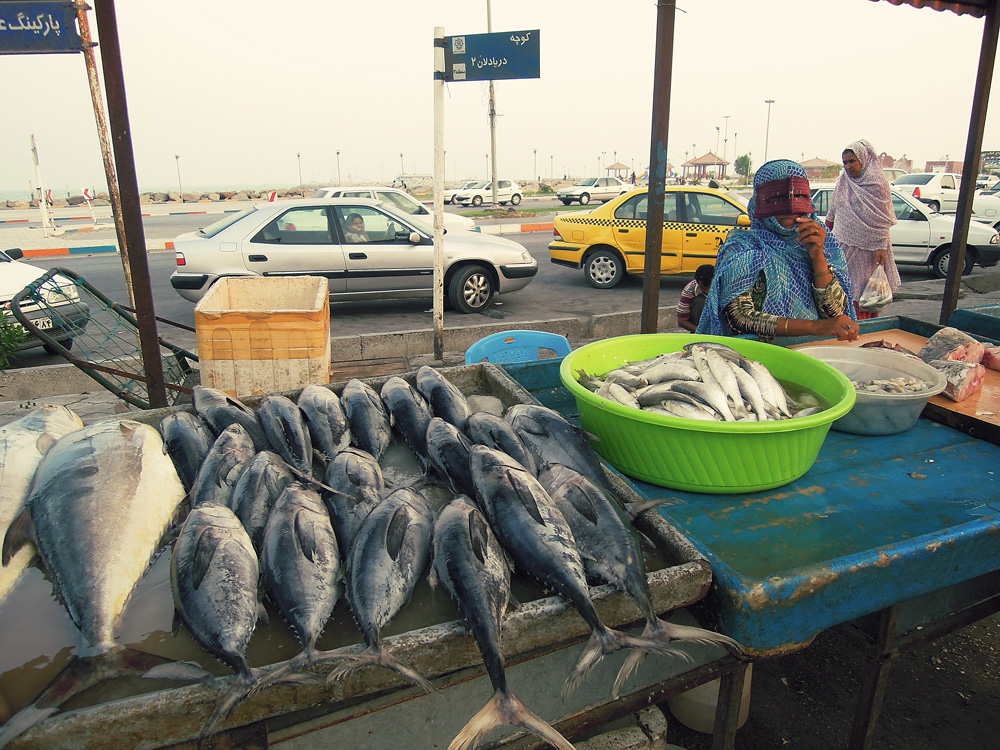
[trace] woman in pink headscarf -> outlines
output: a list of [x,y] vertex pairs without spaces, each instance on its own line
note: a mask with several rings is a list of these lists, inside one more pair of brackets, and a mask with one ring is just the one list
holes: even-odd
[[883,172],[881,163],[872,146],[867,140],[859,140],[848,145],[842,155],[844,170],[837,182],[826,221],[827,226],[831,228],[844,251],[850,276],[853,302],[859,319],[878,317],[878,313],[858,309],[858,300],[877,265],[882,265],[892,290],[896,290],[901,282],[893,257],[889,233],[890,227],[896,223],[889,184]]

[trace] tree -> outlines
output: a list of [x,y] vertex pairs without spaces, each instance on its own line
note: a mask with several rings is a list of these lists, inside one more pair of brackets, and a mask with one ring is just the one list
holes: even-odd
[[19,324],[7,310],[0,309],[0,370],[6,370],[11,365],[11,359],[19,349],[19,345],[27,339],[27,334],[23,327]]
[[748,153],[740,156],[735,159],[734,165],[736,173],[744,177],[749,178],[750,174],[751,174],[752,162]]

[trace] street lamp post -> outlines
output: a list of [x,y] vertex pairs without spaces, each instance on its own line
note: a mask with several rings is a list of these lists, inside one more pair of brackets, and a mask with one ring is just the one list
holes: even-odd
[[489,153],[485,153],[486,165],[486,176],[490,178],[489,159]]
[[764,101],[768,106],[767,121],[765,141],[765,151],[764,162],[766,163],[768,159],[769,126],[770,114],[771,105],[776,101],[772,99],[769,99]]
[[721,127],[717,126],[715,128],[717,132],[717,142],[715,152],[717,154],[720,135],[720,128]]
[[726,146],[728,139],[728,120],[731,116],[725,115],[723,118],[725,122],[725,127],[723,137],[723,158],[725,161],[726,153]]
[[554,155],[550,154],[550,179],[554,178],[553,177],[554,165]]
[[297,155],[298,170],[299,182],[299,186],[302,186],[303,182],[302,180],[301,161],[301,153],[297,151],[296,157]]
[[338,179],[338,186],[342,185],[341,175],[341,171],[340,156],[341,151],[338,149],[336,152],[337,163]]
[[181,181],[181,174],[179,164],[180,155],[175,154],[175,158],[177,171],[179,191],[177,192],[182,193],[183,191]]
[[401,168],[400,172],[401,176],[405,174],[405,169],[403,165],[403,152],[400,152]]
[[598,162],[598,176],[599,176],[601,165],[604,162],[606,166],[606,162],[603,157],[606,155],[606,151],[602,151],[601,153],[601,157],[599,157]]
[[537,170],[537,148],[533,149],[534,159],[534,168],[533,175],[534,179],[538,179],[539,176]]

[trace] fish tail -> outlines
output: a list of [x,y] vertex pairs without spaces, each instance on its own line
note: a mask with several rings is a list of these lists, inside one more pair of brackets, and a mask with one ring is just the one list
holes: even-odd
[[343,661],[341,665],[333,669],[327,676],[327,687],[333,682],[360,668],[367,666],[380,666],[395,672],[412,682],[423,688],[429,693],[440,693],[437,689],[424,677],[381,647],[367,649],[360,654],[348,656],[322,655],[319,659]]
[[310,664],[310,658],[308,654],[303,652],[283,663],[267,669],[255,681],[251,687],[250,694],[254,694],[268,686],[282,682],[302,682],[315,679],[315,676],[304,672],[304,668]]
[[212,713],[199,734],[198,743],[199,748],[213,735],[219,731],[222,723],[240,703],[250,696],[256,686],[256,680],[248,673],[239,677],[233,687],[220,697]]
[[553,727],[510,693],[497,692],[477,714],[472,717],[450,744],[448,750],[465,750],[476,747],[481,738],[494,729],[503,726],[519,726],[537,736],[559,750],[573,750],[573,746]]

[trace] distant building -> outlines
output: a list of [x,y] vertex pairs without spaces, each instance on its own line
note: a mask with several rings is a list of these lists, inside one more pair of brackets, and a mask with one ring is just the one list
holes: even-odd
[[913,163],[911,159],[906,158],[905,154],[900,158],[897,159],[884,152],[879,157],[884,168],[888,168],[901,169],[908,173],[913,172]]
[[[719,179],[724,179],[726,176],[726,167],[731,163],[709,151],[705,155],[689,160],[682,165],[684,179],[698,179],[707,178],[710,174],[714,174]],[[689,169],[692,173],[689,177]]]
[[812,179],[835,176],[837,171],[841,168],[840,162],[834,162],[816,157],[801,162],[801,166],[805,169],[808,177]]
[[942,172],[962,174],[963,162],[959,161],[940,160],[938,161],[927,161],[925,167],[924,172]]

